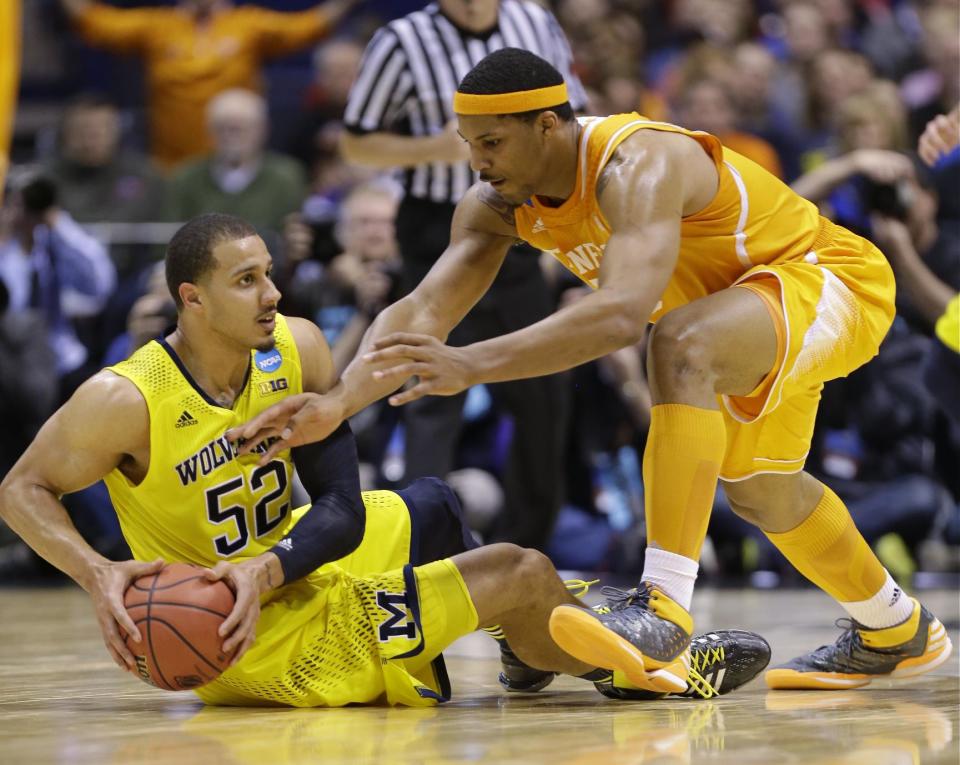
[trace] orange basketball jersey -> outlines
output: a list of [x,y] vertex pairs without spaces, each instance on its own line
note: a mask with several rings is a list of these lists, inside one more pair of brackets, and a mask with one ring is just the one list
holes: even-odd
[[634,112],[610,117],[580,117],[581,131],[575,192],[559,207],[544,206],[534,197],[514,211],[519,235],[535,247],[548,252],[591,287],[597,288],[600,261],[611,230],[596,200],[596,185],[600,174],[618,145],[638,130],[654,130],[684,134],[696,140],[713,160],[719,173],[719,188],[714,198],[702,211],[682,219],[679,257],[672,278],[650,320],[654,321],[667,311],[730,286],[751,267],[801,259],[810,251],[822,223],[816,207],[752,161],[721,145],[716,136],[663,122],[651,121]]

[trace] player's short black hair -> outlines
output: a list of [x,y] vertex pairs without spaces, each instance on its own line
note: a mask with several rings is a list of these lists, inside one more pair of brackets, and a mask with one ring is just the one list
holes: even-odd
[[210,213],[193,218],[179,229],[168,244],[165,261],[165,272],[168,288],[179,310],[183,305],[178,291],[181,283],[195,284],[202,275],[217,265],[212,251],[218,244],[257,235],[256,227],[242,219],[232,215],[217,213]]
[[[484,58],[468,72],[458,86],[458,91],[467,94],[486,95],[512,93],[564,84],[563,76],[547,61],[526,50],[508,47],[495,51]],[[502,115],[532,123],[542,111],[552,111],[563,121],[569,122],[574,119],[574,112],[568,101],[556,106],[524,112]]]

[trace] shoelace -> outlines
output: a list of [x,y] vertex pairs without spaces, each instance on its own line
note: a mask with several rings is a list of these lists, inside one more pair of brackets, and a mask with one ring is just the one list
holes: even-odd
[[600,579],[589,580],[575,579],[563,580],[567,590],[575,597],[580,598],[587,594],[591,586],[598,583]]
[[835,621],[835,626],[843,630],[843,633],[833,644],[823,645],[814,651],[815,654],[825,650],[841,650],[845,655],[853,657],[854,650],[861,642],[859,631],[860,625],[852,619],[848,618],[840,618]]
[[706,670],[716,663],[724,662],[725,658],[725,650],[722,644],[717,647],[697,648],[691,647],[690,666],[687,679],[688,684],[693,691],[702,698],[709,699],[719,695],[719,690],[710,683],[703,675]]
[[594,607],[594,611],[599,614],[606,614],[616,610],[620,610],[634,604],[638,605],[645,610],[649,610],[650,587],[642,584],[641,587],[627,590],[611,586],[601,586],[601,592],[606,598],[606,602]]

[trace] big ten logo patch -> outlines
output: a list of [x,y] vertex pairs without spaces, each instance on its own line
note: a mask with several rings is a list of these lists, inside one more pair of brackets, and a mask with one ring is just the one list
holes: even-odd
[[376,601],[378,606],[388,613],[388,617],[381,622],[378,628],[379,642],[386,642],[394,638],[403,638],[412,639],[416,638],[417,628],[416,623],[408,617],[407,606],[407,596],[405,592],[396,593],[380,590],[376,591]]
[[289,387],[287,378],[278,378],[258,383],[261,396],[267,396],[288,390]]

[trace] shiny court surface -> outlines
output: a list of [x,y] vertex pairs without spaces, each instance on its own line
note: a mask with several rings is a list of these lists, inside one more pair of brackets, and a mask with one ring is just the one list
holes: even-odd
[[[958,696],[960,685],[956,653],[933,674],[904,683],[882,682],[860,690],[833,692],[768,692],[760,680],[716,701],[619,702],[602,698],[586,682],[565,678],[538,695],[506,696],[494,680],[499,667],[493,642],[478,633],[458,642],[446,653],[456,698],[440,708],[249,709],[205,708],[192,695],[160,692],[117,670],[102,646],[85,593],[75,588],[47,590],[0,590],[0,763],[270,764],[275,763],[550,763],[554,765],[619,765],[705,763],[908,765],[916,763],[958,764]],[[756,630],[771,640],[775,663],[833,639],[838,633],[831,623],[843,614],[827,598],[815,591],[702,591],[697,592],[694,614],[700,629],[740,626]],[[922,599],[945,622],[956,648],[960,605],[957,592],[926,592]]]

